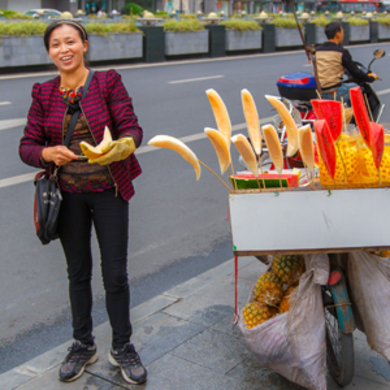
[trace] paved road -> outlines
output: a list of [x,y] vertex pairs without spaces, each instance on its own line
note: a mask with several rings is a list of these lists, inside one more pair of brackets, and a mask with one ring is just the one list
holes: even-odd
[[[0,217],[0,270],[0,373],[70,339],[70,331],[66,276],[63,256],[58,241],[43,247],[34,235],[32,221],[33,187],[31,181],[20,175],[31,174],[35,170],[22,164],[17,156],[17,146],[23,130],[23,122],[31,101],[30,94],[33,83],[45,81],[49,75],[35,75],[26,77],[0,78],[0,195],[2,206]],[[143,147],[138,154],[144,173],[136,182],[136,197],[131,201],[129,270],[132,292],[132,307],[230,258],[231,254],[230,228],[227,220],[227,195],[225,187],[204,169],[200,181],[196,182],[192,167],[172,152]],[[209,88],[215,88],[224,99],[230,113],[232,123],[237,130],[245,133],[240,98],[241,88],[249,88],[257,103],[260,117],[265,118],[274,114],[268,102],[263,98],[264,94],[277,94],[275,83],[280,75],[297,70],[310,71],[302,52],[235,59],[218,60],[146,67],[135,66],[120,70],[125,84],[133,100],[136,112],[145,132],[144,146],[155,134],[167,134],[186,138],[190,147],[197,153],[198,157],[212,168],[218,170],[217,159],[209,141],[202,136],[204,126],[215,127],[215,122],[204,91]],[[93,240],[93,250],[95,255],[94,286],[95,303],[94,310],[95,325],[106,320],[99,266],[97,242]],[[384,79],[376,84],[376,90],[382,91],[381,100],[390,104],[389,56],[374,64],[373,70]],[[382,47],[389,52],[390,44],[352,48],[352,53],[357,60],[367,63],[376,47]],[[384,113],[383,121],[390,122],[390,109]],[[239,158],[233,149],[233,162]]]

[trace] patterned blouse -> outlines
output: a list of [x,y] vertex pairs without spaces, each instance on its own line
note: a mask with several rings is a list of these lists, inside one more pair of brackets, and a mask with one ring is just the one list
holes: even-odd
[[[114,187],[114,182],[108,166],[102,166],[98,164],[89,164],[87,160],[74,160],[60,167],[58,172],[59,184],[62,190],[76,193],[101,191]],[[73,153],[79,156],[82,154],[80,146],[80,142],[84,141],[92,145],[96,145],[95,140],[89,128],[85,117],[81,111],[78,119],[68,147]],[[60,87],[60,92],[65,102],[68,106],[68,112],[65,118],[63,132],[64,139],[65,138],[74,110],[76,109],[81,98],[83,87],[81,86],[74,91]]]

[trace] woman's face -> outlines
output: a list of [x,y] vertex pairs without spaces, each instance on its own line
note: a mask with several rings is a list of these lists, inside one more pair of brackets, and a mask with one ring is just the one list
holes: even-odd
[[69,25],[63,24],[54,30],[51,34],[49,41],[49,56],[60,72],[66,72],[66,73],[74,71],[84,66],[84,60],[83,55],[87,52],[88,42],[83,42],[77,29]]

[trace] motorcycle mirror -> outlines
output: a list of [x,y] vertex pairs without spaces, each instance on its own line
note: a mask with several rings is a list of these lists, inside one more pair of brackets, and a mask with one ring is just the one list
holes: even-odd
[[379,59],[385,56],[386,53],[385,50],[381,49],[378,49],[374,51],[374,57],[377,59]]

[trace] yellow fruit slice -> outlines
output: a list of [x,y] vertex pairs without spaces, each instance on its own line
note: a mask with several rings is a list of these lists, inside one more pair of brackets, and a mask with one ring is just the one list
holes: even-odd
[[275,129],[272,125],[266,125],[262,127],[262,129],[264,138],[267,145],[268,151],[277,172],[281,175],[283,168],[283,155],[281,147],[277,133]]
[[230,150],[231,127],[231,123],[229,115],[225,104],[219,94],[213,89],[207,89],[206,93],[209,99],[214,115],[217,125],[218,129],[225,138],[228,147]]
[[249,142],[245,136],[241,134],[239,134],[231,138],[232,141],[236,147],[243,158],[249,169],[255,177],[258,177],[258,168],[256,158],[256,156]]
[[283,122],[286,127],[287,137],[288,142],[286,155],[289,157],[294,155],[298,149],[298,131],[297,126],[294,120],[289,112],[287,108],[281,100],[273,96],[265,95],[265,97],[273,106],[278,112]]
[[80,142],[80,147],[84,155],[89,159],[95,159],[105,153],[103,153],[102,148],[112,141],[112,138],[111,133],[108,127],[106,125],[104,132],[103,139],[98,145],[94,146],[91,145],[84,141]]
[[210,140],[216,152],[219,162],[222,175],[226,171],[231,161],[230,152],[225,139],[223,135],[218,131],[214,129],[208,128],[203,129]]
[[157,135],[151,139],[147,144],[157,147],[169,149],[174,151],[181,155],[183,158],[193,166],[195,171],[197,180],[199,180],[201,172],[200,165],[198,159],[193,151],[186,145],[181,141],[174,137],[166,135]]
[[298,136],[299,150],[303,161],[311,172],[315,171],[314,170],[314,150],[312,133],[310,124],[305,126],[298,129]]
[[258,113],[254,100],[251,94],[247,89],[242,89],[241,94],[242,102],[244,114],[246,120],[248,132],[251,142],[256,154],[259,155],[261,154],[261,143],[262,141],[261,137],[260,124]]

